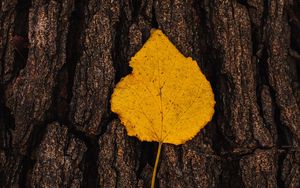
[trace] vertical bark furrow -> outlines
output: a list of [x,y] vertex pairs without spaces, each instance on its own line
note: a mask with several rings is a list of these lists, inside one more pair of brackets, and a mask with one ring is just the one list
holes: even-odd
[[[275,114],[277,121],[277,126],[279,131],[279,147],[283,148],[285,152],[282,154],[283,162],[281,162],[278,171],[279,173],[278,178],[287,187],[298,187],[300,184],[299,172],[300,167],[298,157],[299,159],[300,127],[299,129],[300,121],[300,113],[298,100],[299,87],[294,87],[295,83],[300,84],[295,77],[295,71],[288,53],[294,42],[290,43],[292,37],[291,30],[288,20],[288,15],[287,15],[289,6],[291,6],[289,1],[270,1],[268,5],[268,10],[269,14],[267,20],[265,31],[267,36],[266,40],[269,50],[269,57],[266,63],[268,78],[272,96],[274,99],[277,114]],[[298,4],[294,4],[295,8]]]
[[292,86],[292,80],[290,72],[290,68],[288,62],[288,50],[290,47],[290,28],[288,24],[288,19],[286,10],[288,6],[288,1],[270,1],[269,6],[269,13],[268,22],[266,27],[266,31],[269,35],[267,40],[269,48],[269,58],[267,62],[268,73],[268,77],[271,87],[276,99],[276,103],[279,109],[281,123],[287,130],[291,134],[289,140],[289,144],[296,146],[299,146],[300,142],[300,108],[297,104],[297,102]]
[[[4,23],[1,24],[3,29],[2,34],[3,38],[0,40],[3,46],[0,47],[0,62],[2,62],[0,67],[0,71],[1,83],[4,85],[10,84],[13,79],[18,75],[20,70],[26,65],[26,63],[28,52],[28,41],[27,37],[28,33],[28,14],[31,1],[17,0],[19,1],[11,1],[11,5],[13,5],[12,9],[8,8],[11,6],[6,5],[6,1],[3,5],[4,10],[0,13],[2,18],[0,18]],[[4,21],[9,21],[9,23],[5,23]]]
[[16,28],[18,21],[16,17],[18,17],[18,12],[17,8],[20,7],[20,3],[17,1],[11,1],[2,1],[0,5],[0,181],[2,187],[7,187],[18,186],[20,179],[20,175],[23,168],[23,157],[20,155],[11,151],[11,144],[10,146],[11,136],[9,130],[14,124],[13,118],[10,114],[10,110],[5,106],[5,100],[4,95],[5,85],[15,76],[14,65],[15,54],[16,48],[14,38],[15,40]]
[[114,84],[115,71],[113,67],[112,56],[113,46],[116,33],[116,24],[119,20],[120,8],[119,2],[115,1],[89,1],[86,12],[87,11],[89,18],[86,18],[87,23],[82,42],[82,47],[83,51],[76,68],[73,89],[73,96],[71,100],[71,111],[70,117],[72,122],[76,127],[79,130],[91,135],[99,134],[101,129],[100,125],[109,117],[109,100]]
[[[263,8],[263,4],[256,2],[249,2],[248,9],[238,4],[232,3],[232,6],[225,4],[216,10],[216,22],[213,22],[216,30],[215,37],[217,39],[214,43],[215,48],[221,50],[225,54],[220,58],[222,62],[221,73],[226,78],[225,83],[220,81],[220,84],[227,84],[228,90],[221,91],[220,95],[226,93],[223,98],[230,100],[220,105],[227,105],[223,108],[224,118],[224,122],[230,119],[228,126],[223,133],[229,140],[237,155],[242,155],[244,148],[273,147],[277,140],[277,133],[275,125],[274,116],[275,116],[273,103],[267,86],[262,87],[261,96],[258,97],[261,99],[261,105],[257,104],[257,93],[256,89],[259,88],[256,84],[264,83],[264,77],[261,78],[263,82],[256,82],[257,74],[265,73],[264,71],[256,72],[258,66],[261,70],[262,66],[255,64],[260,63],[253,55],[259,58],[265,58],[260,56],[263,36],[261,29],[264,27],[266,12]],[[244,186],[249,187],[256,186],[249,182],[259,181],[259,185],[263,185],[273,187],[277,187],[277,181],[276,152],[272,152],[268,154],[272,159],[266,166],[275,166],[276,168],[270,169],[265,172],[264,170],[259,170],[254,173],[245,170],[245,168],[260,166],[260,160],[249,160],[245,161],[244,157],[238,159],[240,162],[240,172]],[[257,154],[250,151],[249,157],[255,159]],[[257,7],[255,10],[251,9],[251,3]],[[225,11],[226,7],[231,7],[232,11]],[[251,16],[251,24],[248,17]],[[228,95],[228,92],[233,95]],[[258,76],[264,76],[263,74]]]
[[[213,19],[215,39],[213,43],[214,47],[224,53],[220,53],[221,65],[221,76],[225,79],[225,83],[219,83],[227,85],[227,91],[220,91],[220,97],[225,101],[218,105],[224,105],[224,111],[222,113],[223,122],[220,126],[228,142],[231,143],[231,147],[242,149],[253,148],[259,145],[263,147],[269,147],[273,145],[273,139],[270,132],[266,127],[260,115],[257,102],[255,77],[256,73],[256,66],[252,60],[252,50],[251,25],[247,8],[234,2],[229,1],[226,3],[218,3],[214,4],[213,15]],[[231,8],[229,12],[225,7]]]
[[66,41],[68,20],[73,8],[73,1],[65,1],[61,3],[54,1],[45,4],[40,1],[33,1],[32,4],[29,15],[29,36],[30,48],[26,67],[21,71],[19,76],[14,81],[12,85],[5,90],[6,104],[11,110],[15,119],[15,128],[12,132],[12,145],[25,151],[27,146],[26,145],[32,131],[34,125],[42,123],[46,117],[46,113],[49,109],[52,103],[52,96],[55,85],[56,85],[55,80],[58,72],[65,62],[66,54]]
[[15,9],[17,5],[17,0],[9,1],[11,0],[5,0],[7,1],[2,1],[0,7],[0,83],[2,84],[10,78],[13,71],[14,57],[14,48],[13,41],[15,17],[16,17],[16,13]]

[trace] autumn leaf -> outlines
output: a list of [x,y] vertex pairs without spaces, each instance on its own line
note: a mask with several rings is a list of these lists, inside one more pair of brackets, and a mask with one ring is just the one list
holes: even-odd
[[130,65],[133,69],[132,73],[125,77],[119,82],[114,90],[111,100],[111,107],[112,111],[118,114],[121,121],[125,126],[129,136],[135,136],[144,141],[155,141],[165,143],[177,144],[182,144],[191,139],[210,121],[214,112],[214,97],[211,86],[199,69],[197,62],[183,56],[162,32],[161,30],[154,30],[148,40],[130,61]]
[[215,102],[213,92],[210,84],[200,70],[196,62],[189,58],[184,57],[160,30],[154,30],[148,40],[141,49],[134,56],[129,63],[133,69],[132,73],[128,75],[119,82],[114,90],[111,100],[111,107],[112,111],[118,114],[121,121],[125,126],[129,136],[135,136],[144,141],[154,141],[159,142],[158,150],[152,177],[151,188],[154,188],[157,168],[163,142],[177,145],[182,144],[191,139],[210,121],[213,115]]

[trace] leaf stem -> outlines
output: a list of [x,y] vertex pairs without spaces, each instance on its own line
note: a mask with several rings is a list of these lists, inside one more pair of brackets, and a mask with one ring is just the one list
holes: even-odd
[[155,164],[152,176],[151,187],[152,188],[156,187],[155,186],[155,182],[157,170],[157,168],[160,156],[162,145],[164,143],[160,142],[159,143],[158,150],[157,152]]

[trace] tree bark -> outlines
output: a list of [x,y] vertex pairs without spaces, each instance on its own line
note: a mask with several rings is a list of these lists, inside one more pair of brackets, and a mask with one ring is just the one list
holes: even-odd
[[122,0],[67,0],[63,1],[51,0],[2,0],[0,6],[0,187],[149,187],[158,144],[141,142],[135,138],[127,136],[125,128],[121,125],[116,114],[111,113],[109,100],[115,85],[120,79],[132,71],[127,62],[142,46],[149,36],[151,28],[160,28],[184,55],[195,59],[213,87],[216,103],[213,120],[192,140],[180,146],[164,144],[155,187],[300,187],[300,87],[299,77],[300,55],[300,3],[296,0],[185,0],[142,0],[138,1]]

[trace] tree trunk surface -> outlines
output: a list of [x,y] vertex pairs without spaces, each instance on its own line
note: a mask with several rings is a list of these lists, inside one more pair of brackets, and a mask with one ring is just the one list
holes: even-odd
[[194,187],[300,187],[300,86],[299,78],[300,56],[300,2],[296,0],[160,0],[87,0],[1,0],[0,7],[0,186],[1,187],[149,187],[158,144],[143,142],[127,135],[117,116],[110,111],[110,97],[117,82],[131,71],[128,61],[142,46],[149,36],[152,28],[160,28],[184,55],[195,59],[212,85],[215,95],[216,105],[213,120],[193,139],[180,147],[164,143],[155,187],[185,188]]

